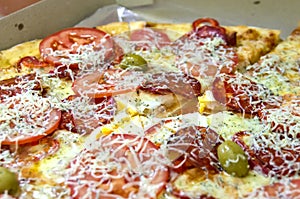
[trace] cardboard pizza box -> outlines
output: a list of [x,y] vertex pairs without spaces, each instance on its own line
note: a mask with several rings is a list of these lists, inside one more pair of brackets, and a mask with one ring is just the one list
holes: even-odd
[[0,50],[8,48],[18,43],[38,38],[42,38],[65,27],[70,27],[75,25],[87,18],[90,18],[89,23],[80,23],[89,26],[102,24],[96,24],[100,19],[92,20],[99,15],[92,14],[102,8],[111,5],[117,5],[124,6],[143,19],[158,22],[191,22],[197,18],[202,17],[212,17],[218,20],[223,25],[248,25],[264,27],[282,30],[282,38],[286,37],[298,24],[300,17],[298,10],[300,4],[300,0],[290,0],[286,1],[278,0],[212,0],[167,0],[106,0],[44,0],[11,14],[0,19]]

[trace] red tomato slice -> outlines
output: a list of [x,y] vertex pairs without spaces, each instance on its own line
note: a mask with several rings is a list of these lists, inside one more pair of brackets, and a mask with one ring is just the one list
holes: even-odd
[[300,192],[300,179],[293,179],[291,180],[284,180],[287,182],[277,182],[270,185],[267,185],[263,187],[259,188],[252,193],[247,196],[247,198],[252,198],[271,199],[269,198],[276,199],[282,198],[289,199],[294,199],[299,198]]
[[[111,36],[104,32],[100,30],[92,28],[74,27],[76,28],[68,28],[53,34],[43,39],[39,46],[40,52],[44,61],[55,66],[61,65],[61,58],[67,58],[64,52],[60,55],[55,55],[51,52],[58,51],[66,51],[71,54],[81,54],[77,51],[79,46],[93,44],[95,51],[103,51],[103,57],[98,58],[108,62],[115,60],[113,59],[118,59],[120,47],[116,46]],[[72,68],[77,68],[76,64]]]
[[154,46],[159,49],[160,49],[165,46],[170,44],[172,42],[171,41],[168,35],[161,30],[157,29],[145,28],[144,29],[140,29],[134,30],[130,33],[130,40],[136,43],[136,48],[139,49],[147,50],[151,50],[151,47]]
[[77,156],[69,165],[71,173],[66,182],[71,189],[71,197],[77,199],[87,197],[96,198],[107,198],[111,199],[116,198],[126,198],[130,197],[141,198],[155,198],[164,188],[169,178],[169,170],[163,163],[163,156],[159,155],[157,148],[152,142],[145,138],[127,134],[111,134],[111,135],[100,137],[99,140],[92,143]]
[[66,129],[73,132],[83,134],[90,133],[96,128],[105,124],[108,124],[113,118],[116,111],[116,103],[112,97],[106,97],[93,99],[81,96],[71,96],[65,101],[70,101],[72,109],[62,112],[62,117],[59,128],[62,129]]
[[99,72],[98,71],[85,75],[76,79],[73,84],[72,88],[74,92],[78,95],[84,95],[93,98],[100,98],[105,96],[109,96],[121,94],[133,91],[135,91],[140,84],[144,81],[143,73],[138,71],[128,71],[116,69],[110,69]]
[[[16,134],[11,136],[10,138],[6,138],[0,141],[2,145],[7,145],[24,144],[37,141],[45,136],[50,134],[56,130],[58,128],[61,117],[61,111],[60,111],[56,109],[52,109],[48,116],[47,123],[46,122],[44,127],[43,125],[44,130],[43,132],[38,134],[39,135],[33,135],[23,134],[19,132],[16,132]],[[31,122],[26,125],[29,125],[34,124],[34,120],[32,124]],[[13,129],[14,128],[14,124],[10,124],[13,126],[11,128]],[[36,129],[32,129],[33,132]]]

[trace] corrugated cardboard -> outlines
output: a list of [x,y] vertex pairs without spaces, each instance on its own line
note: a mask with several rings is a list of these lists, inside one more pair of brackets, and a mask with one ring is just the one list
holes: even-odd
[[[282,37],[286,37],[298,24],[300,17],[299,11],[300,5],[299,0],[202,0],[154,0],[154,4],[150,5],[129,8],[134,12],[140,15],[147,20],[159,22],[191,22],[197,18],[202,17],[212,17],[218,19],[222,25],[248,25],[272,28],[282,30]],[[115,0],[44,0],[40,2],[17,12],[11,15],[4,17],[0,20],[0,49],[4,49],[21,42],[44,37],[49,34],[59,30],[63,28],[73,26],[82,20],[91,15],[99,8],[106,5],[115,4]],[[127,0],[122,0],[123,3]]]
[[7,16],[2,18],[0,21],[0,50],[5,49],[16,44],[26,41],[39,38],[43,38],[49,34],[57,31],[63,28],[73,26],[80,21],[94,13],[99,7],[115,3],[116,2],[113,0],[48,0],[43,0],[33,5]]

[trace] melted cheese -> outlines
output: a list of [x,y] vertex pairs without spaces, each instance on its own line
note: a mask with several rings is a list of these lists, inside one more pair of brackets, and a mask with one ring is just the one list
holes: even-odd
[[25,182],[21,184],[22,193],[19,198],[21,199],[30,198],[37,198],[50,199],[54,198],[63,199],[69,198],[69,194],[70,190],[68,188],[65,184],[65,171],[70,162],[83,148],[84,139],[77,134],[64,130],[56,131],[53,137],[59,141],[60,145],[58,152],[53,155],[41,160],[34,164],[20,169],[22,174],[23,175],[28,176],[34,183],[29,183]]
[[201,194],[215,197],[216,198],[232,199],[233,198],[241,198],[250,192],[262,186],[266,185],[270,183],[270,179],[267,178],[257,173],[252,172],[243,178],[234,177],[225,173],[226,172],[220,172],[222,174],[212,175],[207,178],[204,173],[196,169],[188,170],[177,178],[175,182],[173,183],[176,188],[184,192],[192,198],[198,198]]
[[256,118],[252,119],[248,119],[244,118],[241,114],[240,116],[236,114],[231,113],[231,112],[224,111],[218,113],[209,115],[208,118],[208,123],[211,128],[215,130],[218,134],[222,135],[224,139],[232,140],[231,139],[231,137],[236,133],[242,131],[256,132],[260,132],[265,128],[263,124]]
[[282,96],[287,94],[300,95],[300,90],[299,83],[300,73],[298,69],[299,68],[297,60],[293,60],[285,62],[281,60],[279,56],[275,54],[271,54],[261,58],[260,62],[253,65],[248,66],[246,70],[253,71],[247,76],[254,81],[264,85],[272,91],[276,95],[280,95]]

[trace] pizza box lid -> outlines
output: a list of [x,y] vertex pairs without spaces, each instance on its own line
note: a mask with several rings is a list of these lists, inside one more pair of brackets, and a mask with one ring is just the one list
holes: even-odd
[[73,0],[43,0],[7,16],[0,18],[0,33],[1,37],[0,42],[0,50],[5,49],[22,42],[30,40],[44,37],[63,28],[74,26],[91,15],[88,25],[100,25],[95,18],[98,14],[93,14],[100,8],[111,5],[118,4],[126,7],[144,19],[155,22],[191,22],[197,18],[202,17],[211,17],[216,19],[223,25],[246,25],[264,27],[281,30],[283,39],[298,25],[300,18],[297,11],[300,6],[300,0],[291,0],[287,1],[277,0],[216,0],[209,1],[203,0],[171,0],[167,1],[163,0],[142,0],[138,1],[134,0]]

